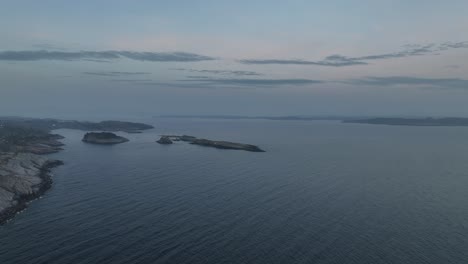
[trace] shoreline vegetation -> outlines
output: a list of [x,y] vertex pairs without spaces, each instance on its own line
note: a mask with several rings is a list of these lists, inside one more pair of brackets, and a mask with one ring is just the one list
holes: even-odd
[[[89,131],[121,131],[129,133],[138,133],[144,130],[153,128],[153,126],[145,124],[139,123],[116,121],[105,121],[96,123],[53,119],[41,119],[8,117],[4,118],[0,118],[0,225],[5,223],[12,218],[19,212],[25,209],[30,201],[38,198],[52,186],[52,178],[50,173],[52,168],[62,165],[62,161],[48,158],[43,155],[59,152],[64,144],[58,140],[64,138],[60,135],[50,133],[52,130],[65,128]],[[108,132],[104,132],[104,134],[113,134]]]

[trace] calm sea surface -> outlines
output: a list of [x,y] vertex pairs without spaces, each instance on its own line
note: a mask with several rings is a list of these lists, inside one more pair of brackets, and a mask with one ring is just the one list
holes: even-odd
[[[67,164],[54,170],[52,189],[6,225],[0,227],[0,264],[54,263],[192,263],[353,263],[360,264],[399,263],[468,263],[468,128],[442,127],[409,127],[344,124],[328,121],[207,120],[197,119],[143,119],[157,127],[142,134],[121,134],[129,138],[130,142],[114,146],[89,145],[81,142],[83,131],[58,130],[65,137],[66,150],[51,156],[62,160]],[[257,144],[268,152],[261,153],[215,149],[181,143],[165,146],[153,142],[163,133],[185,134],[209,138]]]

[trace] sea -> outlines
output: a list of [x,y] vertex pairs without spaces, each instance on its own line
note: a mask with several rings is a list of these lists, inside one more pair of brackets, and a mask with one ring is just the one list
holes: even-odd
[[[188,118],[150,118],[142,120],[129,120],[153,124],[155,128],[139,134],[117,133],[130,139],[127,143],[110,146],[86,144],[81,141],[84,131],[62,129],[54,132],[64,135],[64,151],[48,156],[65,161],[65,165],[53,169],[53,186],[39,199],[31,202],[28,207],[5,225],[0,226],[0,264],[128,263],[187,263],[228,264],[247,263],[388,264],[393,263],[432,264],[468,263],[468,127],[422,127],[355,124],[327,121],[232,120]],[[225,140],[258,145],[267,152],[261,153],[217,149],[178,142],[172,145],[162,145],[155,143],[161,134],[183,134],[216,140]]]

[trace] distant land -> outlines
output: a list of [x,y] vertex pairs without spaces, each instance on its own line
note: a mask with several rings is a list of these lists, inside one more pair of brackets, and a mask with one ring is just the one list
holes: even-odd
[[468,126],[468,118],[453,117],[437,118],[428,117],[426,118],[377,118],[357,119],[353,119],[343,120],[344,123],[359,123],[364,124],[387,125],[410,126]]
[[189,118],[212,119],[225,119],[229,120],[244,119],[250,119],[254,120],[259,119],[270,120],[293,121],[318,121],[322,120],[339,121],[346,123],[371,124],[380,125],[389,125],[412,126],[468,126],[468,118],[462,117],[387,117],[341,116],[251,116],[229,115],[163,115],[162,118]]
[[64,128],[69,129],[73,129],[89,131],[120,131],[132,133],[139,132],[139,131],[153,128],[153,126],[147,124],[130,122],[116,121],[108,121],[94,122],[70,120],[65,120],[46,118],[36,118],[14,117],[0,117],[0,127],[4,126],[8,126],[32,128],[45,131]]
[[170,118],[189,118],[212,119],[254,119],[277,120],[289,120],[293,121],[295,120],[299,121],[303,120],[303,121],[326,120],[335,120],[339,121],[366,118],[370,117],[359,116],[355,116],[351,117],[347,116],[253,116],[231,115],[163,115],[155,117]]

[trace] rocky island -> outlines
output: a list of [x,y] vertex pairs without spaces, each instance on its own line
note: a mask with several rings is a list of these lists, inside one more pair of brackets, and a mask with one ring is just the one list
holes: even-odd
[[[173,141],[184,141],[194,145],[198,145],[207,147],[211,147],[220,149],[224,149],[241,150],[253,152],[266,152],[256,145],[238,143],[226,141],[218,141],[198,138],[191,136],[184,135],[180,136],[172,135],[163,135],[158,142],[162,140],[164,143],[168,140]],[[171,144],[173,143],[168,143]]]
[[130,141],[126,138],[122,137],[110,132],[90,132],[85,134],[82,140],[83,142],[95,144],[99,144],[108,145],[124,143]]
[[158,140],[156,142],[160,144],[173,144],[173,142],[170,137],[166,136],[160,136],[162,137]]
[[105,121],[96,123],[87,122],[51,119],[42,119],[15,117],[0,117],[0,224],[4,223],[18,212],[24,209],[29,201],[37,198],[52,186],[50,171],[53,167],[63,164],[62,161],[51,159],[41,155],[57,152],[62,150],[63,143],[59,141],[63,136],[51,133],[51,130],[65,128],[92,131],[122,131],[130,133],[137,133],[143,130],[154,128],[152,126],[140,123],[113,121]]

